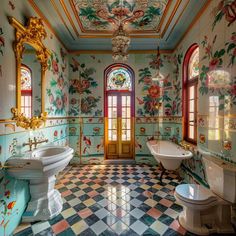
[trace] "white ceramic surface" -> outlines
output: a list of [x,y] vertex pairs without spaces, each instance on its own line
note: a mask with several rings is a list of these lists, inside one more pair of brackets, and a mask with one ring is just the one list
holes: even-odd
[[73,156],[74,151],[71,147],[51,146],[44,146],[46,147],[41,147],[31,152],[29,152],[22,156],[15,156],[8,159],[6,164],[13,167],[8,169],[8,173],[12,176],[19,179],[29,180],[29,183],[31,198],[26,210],[22,217],[22,222],[32,222],[42,220],[46,220],[50,219],[54,217],[60,213],[62,209],[62,202],[61,195],[58,190],[54,189],[56,179],[55,175],[66,167]]
[[179,168],[181,164],[182,160],[190,158],[194,155],[189,151],[184,150],[183,148],[176,144],[170,141],[162,140],[158,140],[156,141],[149,141],[148,140],[147,145],[151,153],[155,158],[158,162],[161,162],[164,168],[168,170],[175,170]]
[[214,233],[229,234],[233,234],[234,230],[231,223],[231,211],[232,203],[235,203],[235,193],[236,169],[234,165],[225,162],[214,157],[207,156],[203,156],[203,161],[206,168],[206,175],[210,188],[210,190],[198,185],[192,184],[183,184],[176,187],[175,196],[178,203],[182,205],[184,209],[179,216],[179,222],[184,228],[193,233],[199,235],[208,235]]

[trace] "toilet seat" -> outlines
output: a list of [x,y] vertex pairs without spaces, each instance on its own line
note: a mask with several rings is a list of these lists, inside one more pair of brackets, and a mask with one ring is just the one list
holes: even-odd
[[175,190],[176,197],[185,202],[188,203],[196,205],[207,205],[217,201],[217,196],[210,190],[197,184],[180,184],[182,185],[178,185]]

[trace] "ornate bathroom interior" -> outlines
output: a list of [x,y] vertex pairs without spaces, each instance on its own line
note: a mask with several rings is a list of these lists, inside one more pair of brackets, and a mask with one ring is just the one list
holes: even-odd
[[44,0],[1,0],[0,13],[0,236],[56,235],[61,236],[92,235],[232,235],[236,235],[236,0]]

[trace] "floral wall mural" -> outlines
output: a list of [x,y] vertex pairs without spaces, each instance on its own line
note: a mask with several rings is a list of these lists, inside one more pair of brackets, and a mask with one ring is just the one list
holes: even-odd
[[[198,87],[198,148],[202,149],[209,152],[213,155],[226,161],[236,163],[235,155],[236,151],[235,145],[236,139],[235,127],[236,122],[235,118],[236,112],[236,98],[235,94],[236,82],[235,76],[236,72],[236,64],[235,60],[236,46],[235,33],[236,23],[236,0],[218,0],[212,2],[196,25],[192,29],[180,44],[174,53],[182,51],[184,56],[189,47],[196,42],[199,46],[200,62],[199,64],[200,72]],[[187,181],[194,182],[206,183],[204,172],[204,168],[200,168],[202,165],[201,156],[196,148],[192,163],[185,162],[183,166],[183,173]],[[179,76],[182,77],[182,67],[180,67],[180,72]]]
[[[146,145],[147,140],[151,139],[158,135],[163,138],[168,139],[181,139],[181,93],[181,83],[177,75],[179,71],[178,67],[181,62],[181,55],[162,54],[160,60],[157,60],[156,55],[152,54],[131,54],[127,64],[135,71],[135,100],[136,122],[135,131],[136,143],[135,147],[136,153],[136,159],[138,162],[155,163],[151,157]],[[99,54],[95,55],[83,54],[78,56],[72,55],[69,62],[70,66],[69,76],[70,80],[69,85],[69,96],[70,106],[69,111],[70,121],[70,145],[75,148],[77,157],[73,160],[78,161],[81,153],[83,163],[94,162],[95,160],[99,162],[103,160],[104,146],[103,142],[104,138],[104,123],[103,119],[104,93],[104,72],[107,67],[111,65],[111,55],[105,55]],[[163,77],[162,81],[153,83],[152,78],[156,73],[158,63],[159,63]],[[173,62],[179,61],[180,62],[173,66]],[[80,127],[82,127],[82,134],[80,134]],[[80,101],[82,105],[80,110]],[[99,129],[99,132],[94,131]]]
[[58,54],[54,51],[53,50],[49,60],[48,61],[48,69],[51,73],[51,78],[46,90],[48,98],[49,104],[46,110],[50,116],[63,116],[67,115],[69,103],[68,102],[68,82],[66,77],[66,73],[67,63],[65,59],[66,54],[65,53],[61,47],[60,49],[60,56],[59,58]]

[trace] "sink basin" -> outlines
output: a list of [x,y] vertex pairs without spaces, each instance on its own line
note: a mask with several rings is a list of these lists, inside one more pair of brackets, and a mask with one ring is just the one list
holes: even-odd
[[24,155],[11,157],[7,160],[6,164],[12,167],[8,169],[8,173],[15,178],[20,179],[29,180],[29,184],[31,196],[31,199],[24,214],[23,213],[22,220],[24,222],[32,222],[42,220],[48,220],[54,217],[60,213],[62,209],[62,202],[61,195],[58,190],[54,189],[56,177],[55,176],[58,172],[63,170],[66,167],[73,156],[74,150],[69,147],[59,146],[55,146],[51,145],[38,148],[31,152],[28,152]]

